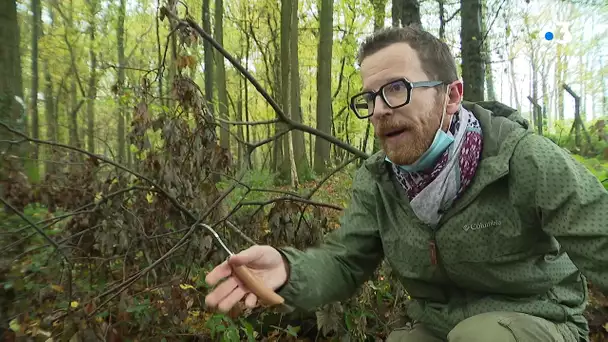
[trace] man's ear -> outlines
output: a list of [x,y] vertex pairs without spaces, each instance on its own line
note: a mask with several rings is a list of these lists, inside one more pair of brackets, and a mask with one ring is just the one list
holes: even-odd
[[446,114],[451,115],[457,112],[461,103],[463,96],[463,84],[461,80],[456,80],[449,85],[448,94],[448,102],[446,108]]

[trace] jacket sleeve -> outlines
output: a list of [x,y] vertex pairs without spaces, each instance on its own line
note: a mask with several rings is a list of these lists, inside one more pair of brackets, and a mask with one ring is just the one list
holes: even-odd
[[580,271],[602,292],[608,293],[608,193],[599,180],[583,165],[574,159],[569,153],[546,138],[533,134],[521,140],[511,161],[511,168],[517,176],[511,179],[520,183],[516,188],[533,201],[541,220],[543,231],[556,239]]
[[360,285],[370,277],[379,265],[384,255],[377,225],[376,216],[376,211],[373,205],[373,194],[370,194],[370,179],[363,180],[361,176],[365,171],[360,169],[357,173],[353,183],[353,188],[350,202],[340,220],[340,227],[327,235],[324,243],[317,247],[312,247],[304,251],[289,247],[278,249],[289,262],[290,272],[288,281],[277,293],[284,297],[287,305],[293,307],[305,310],[312,310],[318,306],[347,299],[352,296]]

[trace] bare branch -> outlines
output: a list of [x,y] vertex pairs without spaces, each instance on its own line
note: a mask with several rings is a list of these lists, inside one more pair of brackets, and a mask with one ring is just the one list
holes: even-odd
[[251,126],[267,124],[271,124],[280,122],[281,120],[276,118],[271,120],[252,122],[243,122],[231,121],[219,118],[216,119],[219,121],[227,124],[238,125],[244,125]]
[[305,203],[311,205],[330,208],[341,211],[343,208],[336,205],[319,202],[313,201],[308,199],[293,197],[280,197],[272,199],[265,201],[259,201],[243,202],[242,205],[257,205],[264,206],[273,203],[281,201],[289,201]]
[[248,79],[274,110],[280,120],[286,123],[289,129],[297,129],[309,133],[326,140],[358,156],[365,158],[369,157],[367,154],[344,142],[331,135],[295,121],[286,116],[280,107],[255,78],[233,57],[191,18],[184,20],[179,19],[175,14],[170,11],[165,7],[162,7],[161,13],[173,19],[182,25],[190,26],[204,39],[210,43],[242,74]]
[[225,220],[226,225],[232,229],[234,231],[246,241],[252,245],[256,245],[258,244],[246,235],[235,225],[231,222],[227,220]]

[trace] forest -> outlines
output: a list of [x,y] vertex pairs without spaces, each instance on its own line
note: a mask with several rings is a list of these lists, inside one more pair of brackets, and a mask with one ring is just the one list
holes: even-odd
[[[204,276],[228,256],[200,223],[213,227],[233,252],[258,244],[304,248],[320,243],[326,233],[338,228],[341,214],[348,205],[354,171],[379,148],[369,121],[358,119],[348,107],[349,98],[362,89],[356,52],[363,38],[384,27],[418,25],[444,41],[453,50],[467,101],[498,101],[518,110],[535,130],[569,151],[608,187],[608,1],[602,0],[165,0],[0,0],[0,225],[0,341],[382,341],[392,329],[406,325],[408,295],[384,263],[350,300],[320,307],[314,312],[282,313],[271,309],[238,307],[226,314],[205,310],[204,298],[209,290]],[[608,341],[608,297],[592,288],[587,314],[593,341]]]

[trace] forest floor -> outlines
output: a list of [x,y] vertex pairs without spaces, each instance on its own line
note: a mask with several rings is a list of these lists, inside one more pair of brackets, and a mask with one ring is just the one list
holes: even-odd
[[[390,268],[383,264],[371,280],[364,284],[356,295],[348,301],[325,306],[314,313],[296,313],[285,316],[261,310],[247,311],[236,310],[226,315],[207,312],[204,308],[204,297],[208,290],[203,277],[219,259],[206,257],[209,261],[201,266],[176,256],[177,261],[161,265],[114,298],[108,298],[117,285],[124,284],[130,271],[126,269],[127,259],[141,260],[141,265],[129,263],[134,272],[143,269],[150,263],[146,249],[112,258],[92,255],[86,258],[73,254],[72,282],[66,282],[65,266],[51,248],[42,248],[47,242],[29,230],[15,228],[26,227],[20,217],[0,215],[0,247],[18,263],[7,264],[9,258],[0,259],[0,268],[6,275],[0,275],[0,306],[11,322],[4,341],[218,341],[260,340],[269,341],[336,341],[349,334],[352,341],[382,341],[392,329],[405,325],[408,321],[404,312],[408,298],[399,283],[392,278]],[[608,298],[592,289],[586,315],[591,325],[593,342],[608,341]],[[348,204],[351,176],[345,171],[330,179],[322,186],[314,197],[316,201],[344,206]],[[253,237],[264,244],[275,229],[272,209],[265,212],[258,228],[262,235]],[[60,216],[61,212],[49,213],[45,207],[34,204],[24,208],[25,215],[34,222]],[[316,215],[328,219],[322,223],[325,231],[337,228],[341,211],[323,207]],[[68,222],[45,231],[58,241],[71,229]],[[269,176],[259,175],[248,179],[258,187],[272,187],[272,181]],[[301,193],[318,185],[314,180],[300,186]],[[225,200],[230,203],[238,201],[236,196]],[[274,188],[288,192],[286,187]],[[112,244],[122,244],[119,239]]]

